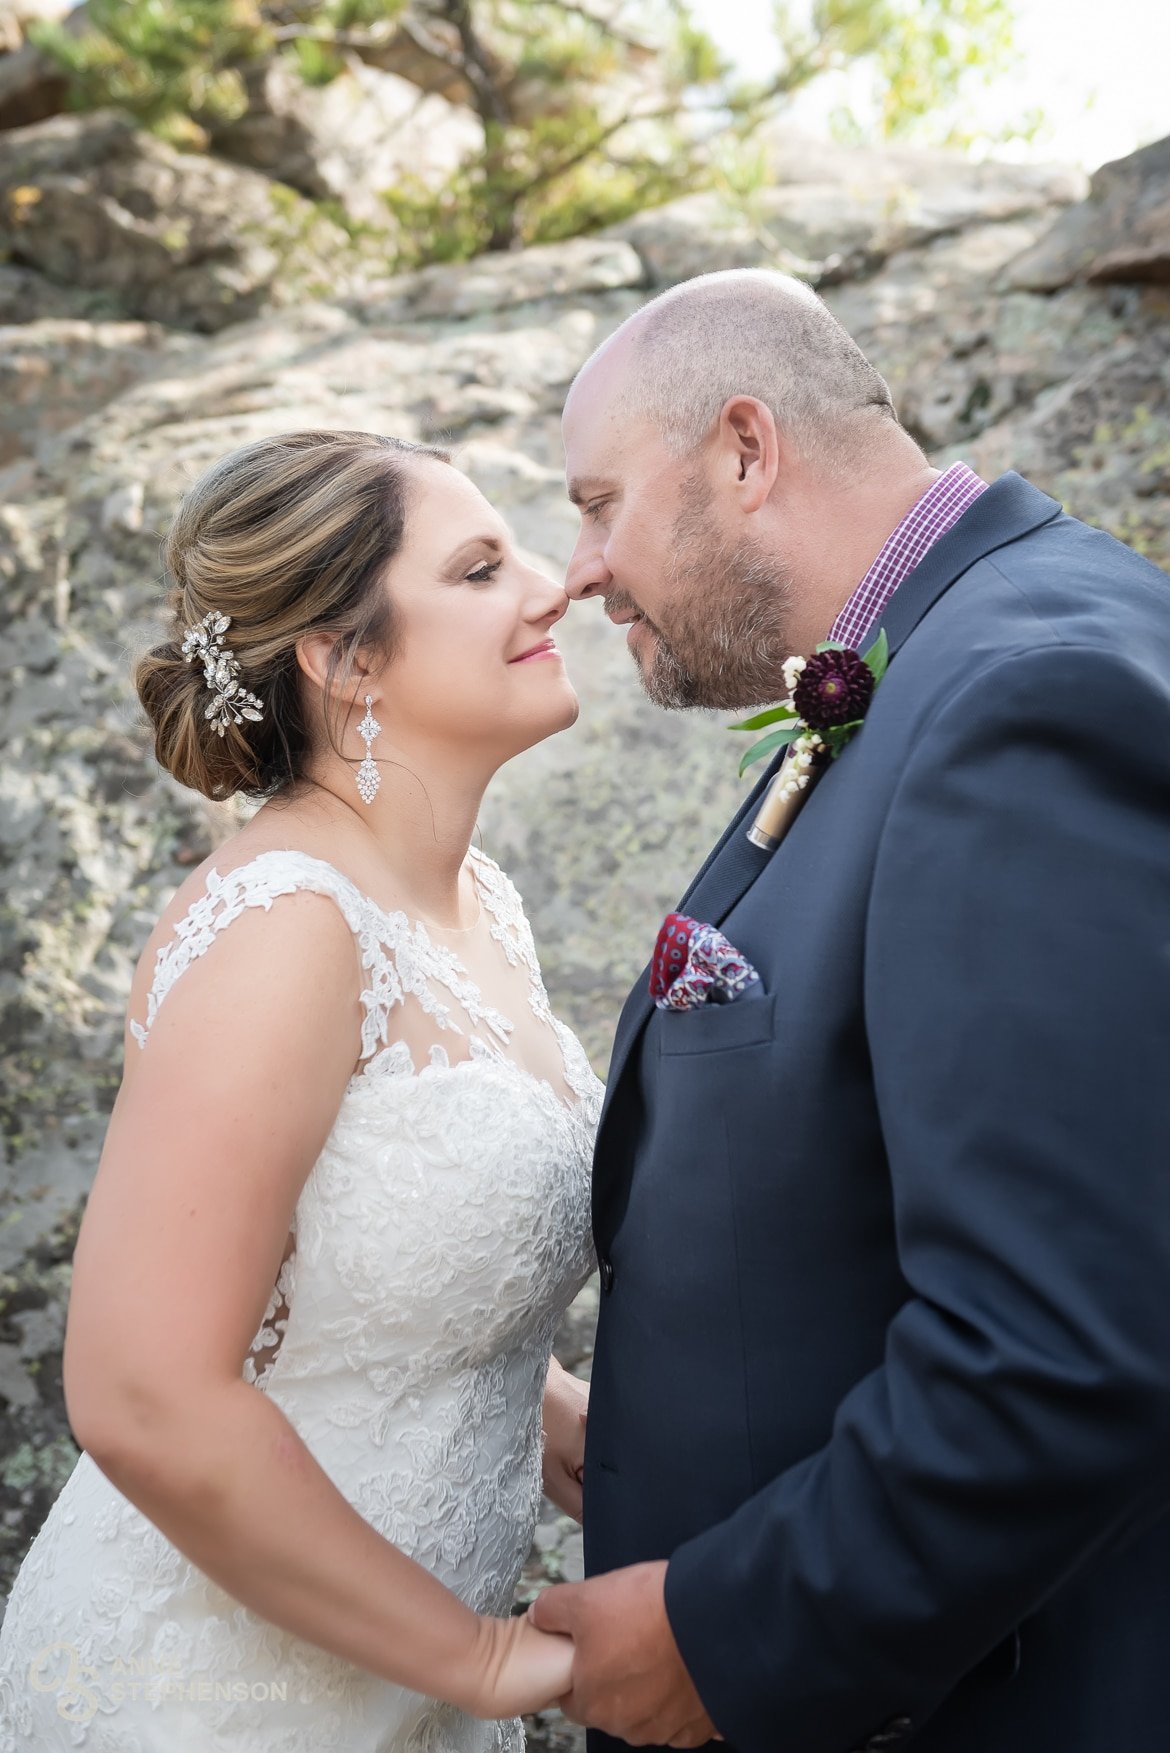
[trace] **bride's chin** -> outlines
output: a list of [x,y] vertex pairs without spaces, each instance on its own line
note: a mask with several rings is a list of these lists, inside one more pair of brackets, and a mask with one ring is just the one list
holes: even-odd
[[542,714],[535,740],[543,740],[569,729],[576,724],[581,712],[580,702],[574,690],[566,686],[555,703],[550,702],[548,707]]
[[580,714],[580,703],[575,693],[567,688],[555,708],[547,707],[538,717],[533,717],[525,728],[517,726],[514,741],[508,753],[501,756],[501,760],[505,762],[513,759],[540,743],[572,728]]

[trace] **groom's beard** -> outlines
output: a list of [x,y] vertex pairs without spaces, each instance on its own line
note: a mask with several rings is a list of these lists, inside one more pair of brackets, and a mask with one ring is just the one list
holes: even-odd
[[[669,610],[658,623],[643,615],[654,641],[646,660],[636,656],[644,689],[653,703],[669,709],[706,708],[739,709],[772,703],[784,695],[783,662],[792,653],[788,635],[792,582],[785,569],[746,539],[731,548],[715,537],[704,514],[710,501],[689,481],[688,501],[674,524],[669,585]],[[605,612],[642,613],[626,593],[616,592],[605,596]]]

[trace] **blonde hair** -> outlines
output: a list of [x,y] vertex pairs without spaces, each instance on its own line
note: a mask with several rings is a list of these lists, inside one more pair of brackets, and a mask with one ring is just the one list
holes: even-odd
[[[391,657],[397,632],[383,571],[403,543],[410,484],[409,459],[420,455],[451,462],[444,450],[366,432],[303,430],[265,438],[231,452],[203,474],[184,495],[162,547],[171,636],[136,662],[133,682],[154,731],[155,757],[179,782],[217,800],[238,792],[264,799],[286,790],[301,777],[316,741],[295,650],[297,640],[319,630],[336,634],[324,687],[326,702],[342,695],[361,647]],[[205,717],[211,698],[199,661],[186,662],[181,644],[184,631],[214,609],[232,618],[224,639],[240,663],[240,681],[264,702],[261,721],[229,724],[221,737]],[[325,729],[335,748],[333,729],[326,712]]]

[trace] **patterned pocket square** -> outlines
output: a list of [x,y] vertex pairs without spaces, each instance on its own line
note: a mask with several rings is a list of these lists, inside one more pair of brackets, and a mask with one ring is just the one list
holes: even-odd
[[658,1009],[684,1010],[710,1002],[727,1003],[763,989],[757,972],[724,935],[713,926],[674,912],[667,916],[659,932],[651,970],[650,993]]

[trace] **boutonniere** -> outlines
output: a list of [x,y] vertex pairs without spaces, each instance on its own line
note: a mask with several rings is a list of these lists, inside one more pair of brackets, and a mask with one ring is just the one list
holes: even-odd
[[783,747],[791,752],[766,793],[747,837],[755,844],[771,851],[780,841],[812,786],[861,726],[875,690],[884,675],[889,661],[888,641],[884,629],[864,654],[833,642],[822,642],[811,657],[790,656],[782,667],[789,698],[783,703],[730,728],[736,731],[754,731],[776,726],[745,753],[739,767],[741,778],[751,764]]

